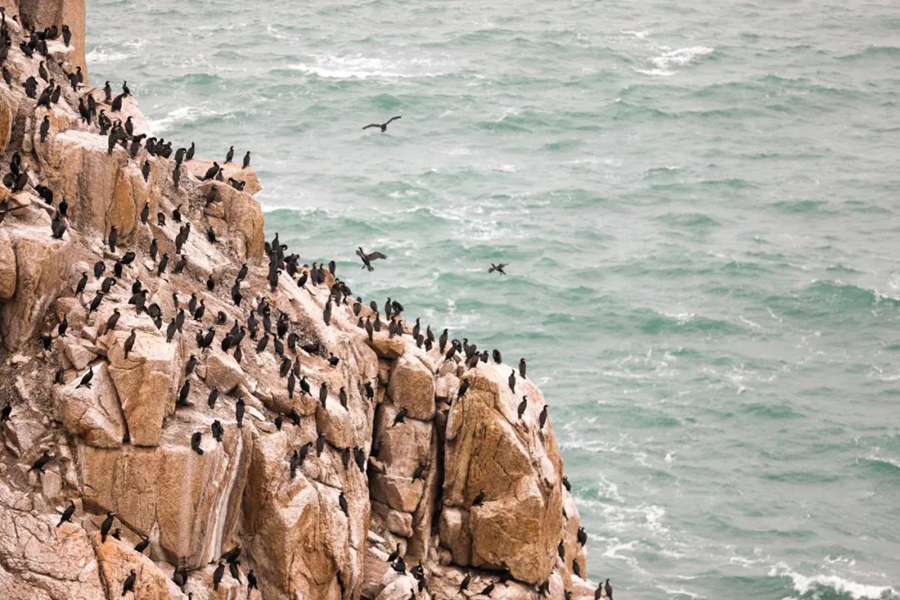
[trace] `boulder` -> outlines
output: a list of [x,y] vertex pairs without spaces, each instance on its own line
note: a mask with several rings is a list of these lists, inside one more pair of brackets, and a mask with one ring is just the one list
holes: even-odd
[[15,248],[16,266],[16,292],[0,309],[0,330],[7,348],[11,350],[16,348],[25,340],[33,337],[48,306],[53,303],[69,280],[71,255],[70,248],[70,240],[53,240],[44,232],[39,232],[28,229],[19,229],[11,236]]
[[355,597],[361,583],[360,579],[369,513],[364,481],[357,482],[355,489],[345,489],[349,507],[349,519],[338,507],[339,490],[316,484],[299,471],[291,481],[287,461],[292,451],[284,432],[259,436],[255,447],[244,504],[244,525],[255,534],[250,538],[249,549],[255,560],[256,572],[266,598],[285,600],[299,597],[337,600],[341,597],[338,577],[342,578],[347,597]]
[[397,360],[391,371],[388,389],[388,394],[395,405],[408,411],[408,416],[415,419],[426,420],[433,418],[435,409],[435,385],[433,376],[430,370],[414,355],[408,353]]
[[217,349],[210,352],[206,362],[206,371],[205,382],[210,388],[215,387],[223,394],[230,394],[240,385],[245,384],[245,376],[242,368],[232,356]]
[[110,377],[106,363],[102,363],[95,367],[90,389],[86,387],[78,388],[81,376],[63,386],[52,387],[57,410],[67,431],[73,435],[80,436],[88,445],[100,448],[116,448],[121,446],[125,432],[124,421],[115,388]]
[[[263,217],[261,208],[257,200],[248,193],[239,191],[224,183],[211,181],[203,184],[199,192],[205,196],[210,193],[210,188],[214,186],[219,202],[210,206],[209,211],[216,216],[220,214],[228,228],[227,237],[233,244],[235,250],[242,260],[253,260],[261,258],[263,254],[265,241],[265,234],[263,230]],[[192,161],[187,165],[193,170],[199,162]]]
[[371,491],[372,498],[388,505],[395,510],[411,513],[416,509],[423,492],[423,482],[419,480],[413,481],[412,476],[418,465],[429,460],[433,431],[433,424],[409,418],[403,423],[394,424],[394,419],[399,409],[390,404],[382,404],[376,412],[375,437],[373,447],[379,448],[379,459],[384,465],[384,472],[376,472],[372,474]]
[[110,362],[110,372],[124,412],[132,443],[139,446],[155,446],[159,444],[164,419],[174,412],[177,393],[181,386],[182,356],[177,343],[167,343],[164,336],[155,331],[137,331],[135,344],[128,357],[124,357],[124,344],[131,332],[113,331],[106,333],[105,344]]
[[0,589],[5,600],[99,600],[107,597],[100,580],[96,558],[85,530],[74,524],[64,524],[56,529],[58,517],[54,515],[38,519],[27,510],[14,510],[9,507],[29,500],[14,494],[3,483],[0,487]]
[[125,446],[117,450],[101,449],[79,444],[77,458],[84,483],[84,501],[99,512],[114,511],[120,520],[141,536],[157,535],[159,554],[153,557],[175,564],[183,563],[190,568],[196,568],[213,560],[222,554],[224,545],[234,534],[248,472],[253,443],[250,427],[240,428],[226,423],[223,443],[216,444],[207,439],[202,457],[189,448],[190,431],[172,432],[174,438],[153,449]]
[[13,297],[16,289],[16,258],[12,243],[8,233],[4,229],[0,229],[0,304]]
[[[463,398],[455,400],[448,416],[445,448],[443,509],[468,510],[468,527],[462,514],[441,516],[442,544],[450,550],[458,564],[494,568],[508,568],[515,579],[538,585],[549,577],[557,559],[555,549],[563,535],[561,461],[553,433],[542,434],[534,421],[544,402],[539,390],[528,380],[520,380],[516,395],[509,390],[506,380],[508,371],[493,365],[481,365],[466,374],[470,389]],[[528,396],[530,409],[520,422],[514,410],[523,394]],[[473,507],[471,502],[482,490],[485,494],[484,504]],[[469,541],[470,561],[462,562],[466,554],[462,546]]]
[[75,67],[80,66],[87,82],[87,66],[85,52],[86,24],[86,0],[19,0],[19,10],[24,24],[37,30],[41,30],[56,25],[60,28],[64,25],[68,25],[73,34],[71,43],[74,49],[71,55],[72,71]]
[[133,570],[136,576],[133,590],[135,599],[146,600],[170,600],[174,595],[170,589],[169,579],[154,563],[144,556],[125,546],[123,542],[110,537],[102,543],[100,532],[94,532],[90,536],[100,562],[100,571],[107,589],[111,591],[113,597],[122,598],[123,584]]

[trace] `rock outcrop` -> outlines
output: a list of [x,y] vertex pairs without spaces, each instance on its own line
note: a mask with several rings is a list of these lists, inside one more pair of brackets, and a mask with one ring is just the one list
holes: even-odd
[[[3,181],[0,194],[0,407],[10,407],[9,418],[0,423],[0,597],[18,600],[118,600],[133,573],[133,598],[144,599],[395,599],[476,596],[492,583],[497,598],[592,598],[586,574],[583,536],[543,397],[533,382],[466,343],[428,339],[399,315],[380,315],[352,295],[337,273],[288,253],[276,239],[267,244],[256,194],[261,185],[253,170],[229,163],[221,178],[205,178],[211,161],[177,161],[171,149],[146,147],[147,122],[130,96],[116,112],[97,88],[63,86],[58,102],[38,107],[21,84],[37,72],[40,57],[23,55],[20,45],[28,35],[13,15],[29,26],[70,25],[74,47],[50,40],[46,64],[57,82],[84,64],[84,3],[73,0],[3,0],[10,46],[4,65],[14,78],[12,87],[0,82],[0,146]],[[134,130],[110,146],[96,123],[100,109],[116,122],[131,117]],[[98,107],[88,120],[78,109],[90,96]],[[71,501],[75,512],[60,521]],[[100,530],[111,513],[111,531]],[[107,242],[115,229],[117,248]]]

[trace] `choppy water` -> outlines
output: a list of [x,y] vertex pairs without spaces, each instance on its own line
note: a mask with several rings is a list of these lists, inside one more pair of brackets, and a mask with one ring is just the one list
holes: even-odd
[[[389,294],[434,324],[501,350],[509,361],[526,355],[547,396],[590,541],[590,574],[613,579],[619,598],[799,599],[900,598],[900,267],[899,262],[900,7],[894,2],[676,0],[656,1],[360,1],[90,0],[89,63],[94,83],[127,79],[158,133],[185,145],[195,139],[202,155],[224,156],[229,141],[255,152],[270,235],[276,231],[308,261],[335,258],[355,291],[381,300]],[[360,270],[353,253],[358,244],[390,255],[371,275]],[[360,131],[362,124],[402,114],[386,135]],[[487,275],[487,265],[510,262],[508,278]]]

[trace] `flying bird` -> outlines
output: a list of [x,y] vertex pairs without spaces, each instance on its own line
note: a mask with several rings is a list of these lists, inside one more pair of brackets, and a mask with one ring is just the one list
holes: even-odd
[[491,266],[488,271],[490,273],[497,272],[502,275],[506,275],[504,268],[508,266],[508,263],[503,263],[497,264],[491,263]]
[[371,264],[372,261],[380,259],[387,259],[387,256],[380,252],[365,253],[361,247],[358,247],[356,253],[361,259],[363,263],[363,267],[360,268],[366,268],[370,272],[374,270],[374,268]]
[[386,132],[387,126],[394,121],[403,118],[400,116],[396,116],[381,124],[375,123],[370,124],[362,128],[364,130],[371,128],[379,128],[382,133]]

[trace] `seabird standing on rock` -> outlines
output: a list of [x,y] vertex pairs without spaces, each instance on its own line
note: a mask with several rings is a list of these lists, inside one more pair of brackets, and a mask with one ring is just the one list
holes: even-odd
[[238,427],[242,427],[243,419],[245,411],[245,403],[242,396],[237,402],[235,407],[236,415],[236,419]]
[[247,169],[250,165],[251,161],[251,152],[249,151],[248,150],[243,159],[243,169]]
[[50,127],[50,123],[49,116],[45,116],[40,126],[40,139],[41,143],[45,143]]
[[70,504],[64,511],[56,527],[58,528],[65,522],[69,522],[72,516],[74,515],[76,508],[75,504],[70,499]]
[[484,490],[480,490],[479,495],[478,493],[472,502],[472,506],[480,506],[482,505],[485,498],[485,494]]
[[202,432],[196,432],[192,434],[191,441],[191,447],[197,454],[203,456],[204,452],[200,446],[202,439]]
[[234,156],[234,146],[231,146],[228,151],[226,155],[225,165],[231,162]]
[[28,471],[36,471],[40,473],[44,473],[45,466],[52,460],[52,457],[48,451],[44,450],[41,456],[32,465]]
[[394,121],[403,118],[400,116],[396,116],[383,123],[379,124],[377,123],[373,123],[363,127],[362,129],[365,130],[371,128],[379,128],[382,133],[386,132],[387,126]]
[[523,400],[519,404],[517,408],[518,419],[522,420],[521,419],[527,408],[527,396],[523,396]]
[[123,585],[123,589],[122,594],[123,598],[128,592],[133,592],[136,579],[136,573],[134,569],[131,569],[129,575],[126,579]]
[[102,523],[100,528],[101,536],[101,542],[104,543],[112,527],[114,520],[115,513],[108,510],[106,519]]
[[521,358],[519,364],[519,372],[520,376],[524,379],[526,379],[526,373],[527,367],[525,358]]

